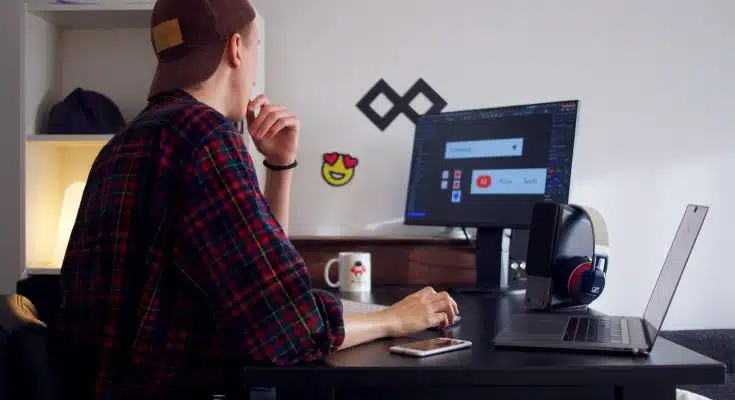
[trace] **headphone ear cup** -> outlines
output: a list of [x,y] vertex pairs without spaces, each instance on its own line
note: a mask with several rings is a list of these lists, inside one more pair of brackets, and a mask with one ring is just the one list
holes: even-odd
[[563,257],[565,258],[560,258],[555,261],[552,276],[554,292],[557,297],[562,299],[569,298],[573,298],[574,294],[569,285],[570,278],[579,265],[589,261],[589,259],[585,257]]
[[590,276],[595,270],[592,265],[591,260],[587,257],[581,257],[577,256],[560,259],[555,263],[554,284],[555,292],[561,299],[568,298],[578,304],[587,304],[595,299],[588,300],[586,294],[591,285],[596,281],[594,277]]
[[606,274],[601,270],[593,267],[592,269],[584,272],[580,281],[578,301],[584,304],[589,304],[601,295],[605,286]]

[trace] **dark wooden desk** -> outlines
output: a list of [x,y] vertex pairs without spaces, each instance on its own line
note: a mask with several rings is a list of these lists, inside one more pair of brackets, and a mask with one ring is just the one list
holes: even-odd
[[[352,399],[420,398],[425,400],[455,398],[513,399],[528,398],[559,399],[674,399],[676,385],[719,384],[725,381],[725,368],[723,364],[661,338],[657,341],[650,357],[614,356],[555,352],[546,350],[526,351],[496,348],[492,344],[492,338],[514,312],[523,312],[522,295],[499,298],[457,295],[463,322],[444,333],[427,331],[409,338],[377,341],[333,354],[324,363],[285,368],[253,367],[245,371],[245,381],[252,386],[276,386],[280,393],[292,392],[302,399],[321,393],[325,398]],[[473,348],[421,359],[389,354],[390,345],[442,335],[473,341]],[[376,288],[371,294],[361,297],[344,295],[345,298],[389,304],[412,292],[415,288]]]

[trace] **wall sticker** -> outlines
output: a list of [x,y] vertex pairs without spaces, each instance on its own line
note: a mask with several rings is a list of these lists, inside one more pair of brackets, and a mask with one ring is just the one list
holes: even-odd
[[[379,129],[383,132],[402,113],[414,123],[420,115],[409,104],[421,93],[433,104],[426,113],[431,114],[440,113],[448,103],[426,82],[420,78],[403,96],[399,95],[385,80],[381,79],[374,85],[356,105],[359,110]],[[384,116],[379,115],[372,107],[371,105],[381,94],[385,95],[392,103],[392,107],[388,110]]]
[[323,154],[321,172],[323,180],[331,186],[338,187],[344,186],[352,180],[354,176],[356,168],[358,164],[358,159],[350,155],[336,152],[332,152]]

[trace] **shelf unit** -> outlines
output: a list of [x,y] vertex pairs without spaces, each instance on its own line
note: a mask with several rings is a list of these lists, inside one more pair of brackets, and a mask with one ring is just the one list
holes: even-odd
[[43,143],[61,146],[93,145],[98,146],[103,145],[111,139],[113,135],[109,134],[96,134],[92,135],[86,134],[66,134],[62,135],[54,134],[28,134],[26,137],[26,142],[33,143]]
[[153,3],[152,1],[129,2],[125,1],[103,1],[99,4],[60,4],[47,1],[28,1],[27,10],[60,28],[81,29],[139,28],[148,28],[150,23],[150,15]]
[[[25,6],[23,41],[25,55],[22,85],[24,93],[24,108],[25,178],[25,256],[26,274],[45,274],[58,272],[58,267],[50,264],[57,237],[58,222],[65,189],[73,182],[86,180],[92,161],[112,135],[53,135],[44,133],[45,120],[51,107],[77,87],[99,92],[110,98],[119,108],[126,121],[130,121],[145,105],[146,97],[155,67],[155,58],[150,42],[149,26],[154,0],[100,0],[100,4],[58,4],[50,0],[27,0]],[[265,23],[260,13],[256,20],[261,41],[259,73],[254,94],[265,92]],[[257,171],[261,180],[264,173],[261,168]],[[258,157],[254,156],[256,165],[260,165]]]

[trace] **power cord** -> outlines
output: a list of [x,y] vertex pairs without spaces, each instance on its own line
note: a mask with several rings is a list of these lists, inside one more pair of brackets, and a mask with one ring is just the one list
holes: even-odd
[[470,237],[465,227],[461,227],[461,229],[468,243],[474,248],[476,247],[475,244],[475,243]]
[[[475,241],[472,240],[468,232],[466,227],[460,227],[468,243],[474,248],[475,246]],[[509,231],[511,232],[506,235],[504,231],[503,235],[508,237],[508,239],[512,239],[512,230]]]

